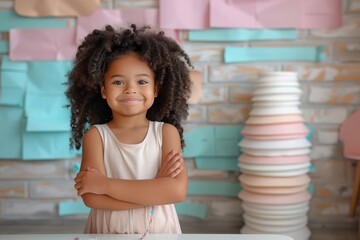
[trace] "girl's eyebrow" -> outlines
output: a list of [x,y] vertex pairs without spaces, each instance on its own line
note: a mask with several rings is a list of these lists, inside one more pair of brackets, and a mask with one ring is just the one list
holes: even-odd
[[[135,76],[140,77],[145,77],[143,76],[148,77],[150,78],[150,75],[145,73],[141,73],[143,74],[138,74]],[[123,75],[119,74],[115,74],[113,75],[109,78],[120,77],[126,77]]]

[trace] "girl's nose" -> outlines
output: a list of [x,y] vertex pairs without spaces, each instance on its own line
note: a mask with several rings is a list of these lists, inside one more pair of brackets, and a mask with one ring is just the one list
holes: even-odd
[[124,93],[127,94],[132,94],[137,92],[135,88],[131,87],[129,87],[125,89]]

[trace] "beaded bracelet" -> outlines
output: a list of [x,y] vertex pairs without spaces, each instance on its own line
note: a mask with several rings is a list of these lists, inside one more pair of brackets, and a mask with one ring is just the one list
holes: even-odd
[[143,234],[139,239],[140,240],[144,240],[146,237],[149,232],[150,234],[150,229],[152,225],[155,211],[154,210],[154,206],[151,206],[151,208],[149,222],[148,226],[146,230]]

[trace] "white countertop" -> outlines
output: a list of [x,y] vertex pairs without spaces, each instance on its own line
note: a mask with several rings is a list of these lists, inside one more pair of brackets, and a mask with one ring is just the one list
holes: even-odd
[[[259,234],[178,234],[149,234],[144,240],[294,240],[290,237],[281,235]],[[62,240],[138,240],[140,236],[139,234],[135,235],[130,234],[126,235],[118,234],[113,234],[109,235],[105,234],[10,234],[6,235],[0,235],[0,240]]]

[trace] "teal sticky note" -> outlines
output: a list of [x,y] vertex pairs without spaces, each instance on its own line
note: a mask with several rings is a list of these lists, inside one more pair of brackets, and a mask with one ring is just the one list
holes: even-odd
[[240,169],[238,165],[238,161],[236,157],[196,157],[195,160],[196,168],[201,169],[219,170],[232,171],[239,171]]
[[35,17],[37,18],[29,17],[23,17],[19,15],[17,15],[14,11],[10,10],[0,10],[0,32],[7,32],[11,29],[14,28],[65,28],[66,26],[66,20],[64,19],[44,17]]
[[289,29],[230,29],[232,28],[226,29],[219,29],[213,28],[215,29],[199,30],[190,30],[188,35],[189,41],[217,41],[221,42],[244,41],[269,40],[295,40],[297,37],[297,31]]
[[316,172],[316,168],[314,163],[311,163],[309,167],[309,173],[313,173]]
[[27,119],[26,122],[26,132],[42,132],[67,131],[71,131],[70,124],[70,110],[64,106],[69,103],[68,102],[64,94],[55,94],[51,95],[43,94],[37,94],[27,93],[25,101],[25,111]]
[[236,126],[216,126],[215,129],[215,140],[216,156],[236,156],[236,157],[240,155],[240,148],[238,147],[238,143],[240,142],[242,138],[241,131],[243,127],[244,126],[238,125],[234,125]]
[[82,201],[64,201],[59,203],[58,211],[58,215],[61,216],[74,215],[78,215],[89,214],[90,210]]
[[311,181],[308,186],[307,190],[310,195],[314,195],[315,189],[314,185]]
[[195,128],[190,131],[191,132],[186,132],[184,133],[184,137],[185,143],[186,145],[184,149],[183,154],[184,157],[207,156],[214,156],[215,154],[215,130],[213,126],[202,126],[204,127]]
[[78,173],[79,172],[81,167],[79,163],[74,163],[72,168],[72,172],[74,173]]
[[0,106],[0,114],[1,118],[0,131],[0,158],[11,159],[21,159],[22,143],[21,145],[22,139],[22,134],[24,126],[23,120],[24,116],[23,109],[15,107],[7,106]]
[[208,209],[207,205],[198,203],[185,202],[175,203],[175,207],[178,215],[184,216],[188,216],[195,217],[201,219],[205,219],[206,214]]
[[246,62],[267,61],[308,61],[315,62],[323,60],[324,56],[322,53],[322,47],[254,47],[250,48],[248,47],[226,47],[224,53],[224,59],[226,63]]
[[65,94],[64,93],[68,87],[64,84],[67,82],[67,75],[70,70],[71,66],[71,61],[32,61],[28,63],[28,70],[27,74],[28,76],[28,80],[27,91],[31,93],[61,94]]
[[71,134],[70,132],[24,132],[22,142],[22,159],[27,160],[45,160],[56,159],[71,158],[76,156],[76,153],[70,149],[69,145],[69,141]]
[[307,136],[306,138],[311,142],[312,142],[314,129],[313,125],[309,124],[311,123],[307,123],[305,124],[309,131]]
[[1,87],[6,87],[19,88],[25,90],[27,83],[28,79],[27,72],[27,64],[24,62],[14,62],[10,61],[8,57],[4,56],[2,59],[0,71],[1,85]]
[[9,45],[8,41],[4,40],[0,40],[0,53],[5,54],[3,53],[8,53],[9,51]]
[[6,105],[10,106],[19,107],[23,106],[24,98],[24,89],[5,87],[1,87],[0,90],[0,105]]
[[241,188],[240,183],[238,182],[213,181],[212,181],[190,180],[188,186],[188,195],[213,195],[224,196],[235,197],[240,192]]

